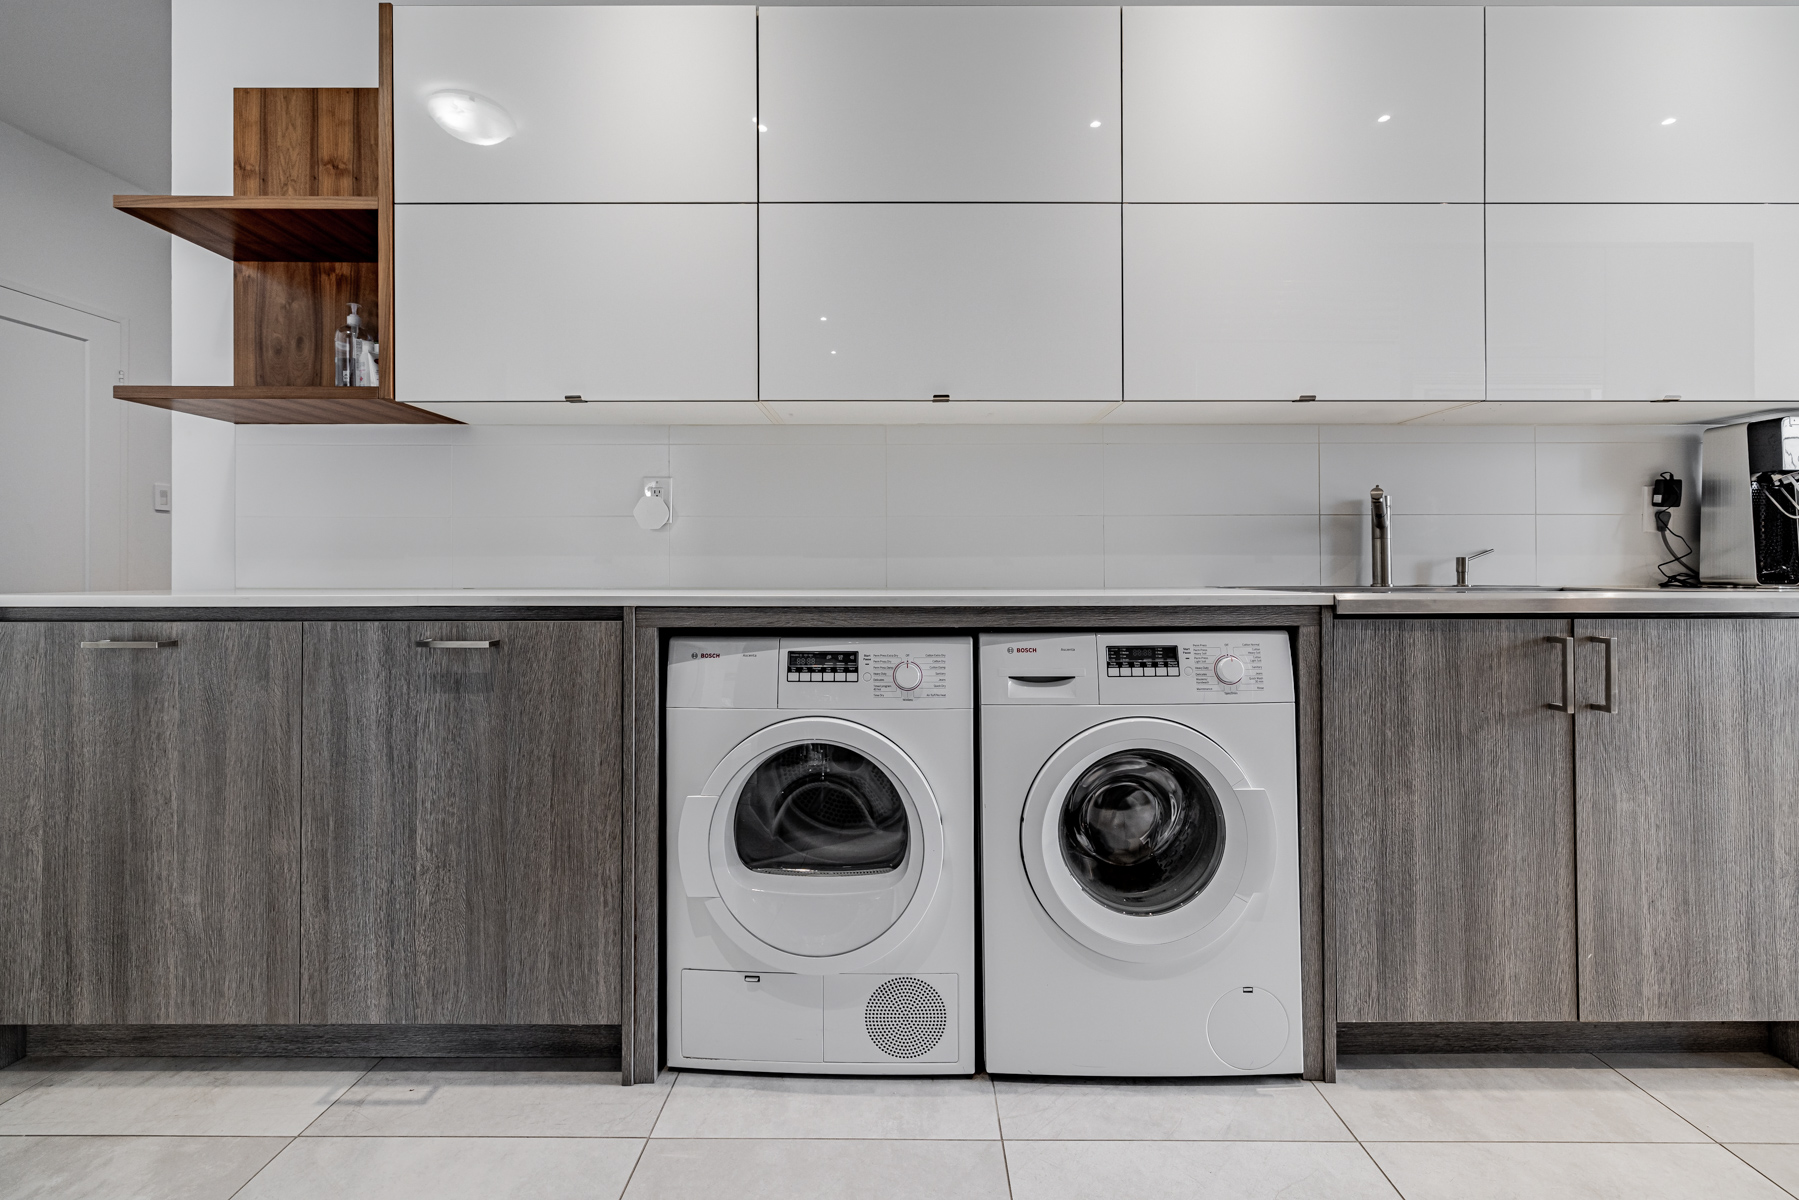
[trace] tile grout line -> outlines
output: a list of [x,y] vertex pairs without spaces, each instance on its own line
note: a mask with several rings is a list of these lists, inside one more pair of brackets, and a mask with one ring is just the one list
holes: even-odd
[[1010,1175],[1009,1156],[1003,1122],[1003,1117],[998,1107],[996,1082],[989,1073],[987,1079],[994,1106],[994,1111],[998,1141],[1002,1156],[1002,1171],[1006,1181],[1008,1200],[1014,1200],[1014,1194]]
[[1404,1200],[1404,1194],[1366,1145],[1350,1124],[1335,1107],[1319,1086],[1318,1080],[1307,1080],[1315,1093],[1319,1096],[1362,1151],[1368,1160],[1382,1176],[1396,1196]]
[[1612,1071],[1674,1116],[1692,1128],[1708,1141],[1746,1166],[1785,1194],[1794,1195],[1792,1191],[1782,1185],[1719,1139],[1714,1137],[1675,1109],[1671,1105],[1603,1058],[1599,1059],[1607,1068]]
[[333,1108],[385,1060],[377,1056],[368,1067],[347,1087],[298,1132],[294,1135],[247,1179],[226,1198],[232,1200],[247,1188],[271,1165],[299,1140],[302,1135]]
[[680,1079],[681,1073],[677,1071],[670,1071],[674,1077],[643,1140],[637,1155],[619,1193],[619,1200],[623,1198],[628,1191],[649,1145],[655,1134],[655,1130]]

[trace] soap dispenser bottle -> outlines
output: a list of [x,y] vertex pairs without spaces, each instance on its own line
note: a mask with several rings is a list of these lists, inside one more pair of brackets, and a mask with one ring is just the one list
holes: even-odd
[[335,334],[335,381],[338,386],[354,386],[369,387],[378,386],[378,343],[364,336],[359,303],[350,303],[346,323]]

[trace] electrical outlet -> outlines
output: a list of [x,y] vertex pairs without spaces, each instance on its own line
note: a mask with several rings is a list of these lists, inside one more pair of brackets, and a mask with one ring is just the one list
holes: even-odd
[[161,513],[172,512],[171,484],[165,483],[153,483],[152,488],[152,495],[153,511]]
[[642,529],[651,530],[663,529],[673,519],[672,502],[672,479],[665,477],[643,477],[640,497],[632,513]]
[[1651,498],[1653,489],[1649,486],[1644,486],[1642,490],[1641,509],[1642,532],[1652,534],[1657,532],[1655,520],[1655,511]]

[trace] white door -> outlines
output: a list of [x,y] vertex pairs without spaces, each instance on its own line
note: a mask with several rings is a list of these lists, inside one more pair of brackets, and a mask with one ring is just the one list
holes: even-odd
[[[748,6],[399,6],[394,13],[394,143],[396,200],[403,202],[742,202],[755,200],[755,10]],[[497,105],[502,124],[477,142],[462,140],[438,123],[429,109],[432,98],[476,104],[490,116]]]
[[1799,397],[1799,209],[1785,205],[1495,205],[1488,208],[1488,333],[1491,399],[1652,401],[1675,395],[1686,401],[1765,401],[1787,404]]
[[756,396],[756,211],[754,205],[400,205],[396,211],[397,340],[407,348],[397,387],[408,402],[511,401],[559,402],[571,394],[588,400],[754,400]]
[[1273,811],[1265,791],[1252,786],[1240,768],[1215,742],[1187,726],[1162,718],[1134,717],[1105,722],[1071,738],[1045,762],[1026,794],[1019,830],[1019,850],[1030,886],[1043,910],[1071,939],[1102,955],[1125,962],[1166,963],[1202,955],[1224,943],[1271,884],[1275,863]]
[[125,587],[125,445],[123,403],[112,398],[112,385],[122,380],[120,327],[116,322],[0,286],[0,512],[0,592],[74,592]]
[[1482,11],[1479,7],[1170,6],[1124,8],[1124,93],[1129,130],[1124,145],[1125,199],[1135,202],[1249,202],[1481,201],[1482,197]]
[[759,10],[760,196],[765,201],[1114,201],[1119,199],[1119,17],[1117,8],[1081,7],[778,7]]
[[1120,213],[1117,205],[1011,204],[763,204],[761,208],[761,393],[764,400],[928,400],[941,394],[956,400],[1117,400],[1120,393]]
[[1305,394],[1325,400],[1479,400],[1483,397],[1482,219],[1479,205],[1220,205],[1125,205],[1126,397],[1132,400],[1294,400]]
[[1799,9],[1787,5],[1637,7],[1495,7],[1487,9],[1487,199],[1523,202],[1799,202]]

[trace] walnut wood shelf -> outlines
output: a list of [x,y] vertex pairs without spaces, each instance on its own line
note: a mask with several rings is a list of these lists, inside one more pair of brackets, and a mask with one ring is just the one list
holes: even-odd
[[112,393],[118,399],[239,424],[463,424],[456,419],[381,397],[378,387],[298,386],[130,386],[116,386]]
[[379,199],[374,196],[167,196],[117,195],[113,207],[235,262],[377,262],[379,257]]

